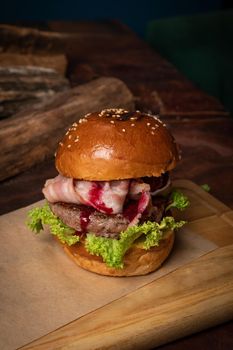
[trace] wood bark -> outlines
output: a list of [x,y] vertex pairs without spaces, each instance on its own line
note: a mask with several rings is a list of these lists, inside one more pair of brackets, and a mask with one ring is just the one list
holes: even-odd
[[38,109],[34,108],[16,115],[7,119],[0,121],[0,147],[1,151],[0,164],[0,181],[25,170],[35,164],[54,154],[57,144],[65,132],[65,130],[72,123],[87,113],[103,109],[104,108],[119,107],[133,109],[134,107],[133,96],[124,83],[117,79],[113,78],[100,78],[78,87],[73,88],[66,92],[60,93],[42,108]]
[[191,83],[171,64],[125,27],[114,22],[87,23],[83,22],[50,22],[43,26],[47,31],[6,25],[0,25],[0,50],[15,51],[16,47],[25,53],[39,53],[66,52],[69,62],[67,74],[69,79],[73,85],[87,82],[97,76],[114,76],[124,81],[131,90],[136,98],[136,108],[146,112],[159,113],[162,117],[177,118],[205,118],[209,116],[216,118],[229,115],[220,102],[215,98],[206,94]]
[[66,71],[67,63],[67,62],[66,58],[64,54],[46,54],[46,52],[43,54],[20,54],[22,53],[15,51],[17,52],[6,52],[0,53],[0,66],[2,67],[17,66],[32,66],[50,68],[55,70],[59,73],[64,76]]
[[58,92],[64,91],[69,88],[69,84],[68,80],[54,70],[49,68],[30,66],[10,66],[6,67],[0,67],[0,118],[5,118],[36,104],[40,104]]
[[66,39],[68,34],[59,33],[55,32],[43,31],[37,29],[31,28],[0,24],[0,47],[1,51],[19,51],[22,53],[43,52],[52,53],[63,53],[66,43]]

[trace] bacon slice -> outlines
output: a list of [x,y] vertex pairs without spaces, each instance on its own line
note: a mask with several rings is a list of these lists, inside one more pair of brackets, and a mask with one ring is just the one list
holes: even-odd
[[75,180],[58,175],[56,178],[47,180],[42,191],[47,200],[52,203],[60,202],[89,205],[104,213],[111,214],[121,213],[123,208],[124,202],[129,189],[129,180],[123,180],[107,182],[102,181],[98,182]]
[[83,203],[91,206],[101,212],[109,214],[114,214],[121,213],[128,190],[129,186],[129,180],[121,180],[117,181],[112,181],[108,182],[103,181],[99,182],[83,181],[75,181],[75,189],[78,194],[82,197],[84,201]]
[[134,199],[134,202],[139,204],[135,215],[140,214],[144,211],[148,203],[148,199],[150,187],[149,185],[138,180],[129,180],[107,181],[88,181],[76,180],[58,175],[56,178],[47,180],[43,189],[43,193],[46,199],[51,203],[62,202],[67,203],[82,204],[90,206],[103,213],[110,214],[115,214],[122,213],[126,197]]
[[130,184],[129,193],[130,198],[135,199],[139,199],[141,194],[141,193],[145,192],[149,192],[150,190],[150,185],[146,183],[141,180],[132,180]]
[[52,203],[59,202],[73,203],[80,204],[82,203],[82,199],[79,195],[75,190],[74,186],[74,182],[72,178],[69,178],[59,175],[55,177],[55,178],[47,180],[42,191],[45,197],[48,201]]
[[118,181],[104,182],[102,196],[102,200],[105,204],[107,207],[112,208],[112,213],[117,214],[115,213],[120,213],[122,212],[125,199],[128,193],[129,187],[129,180],[120,180]]

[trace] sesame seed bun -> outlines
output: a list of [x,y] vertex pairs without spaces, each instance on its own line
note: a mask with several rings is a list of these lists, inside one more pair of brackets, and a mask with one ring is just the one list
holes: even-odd
[[160,242],[159,246],[146,250],[134,245],[128,250],[124,257],[124,268],[120,269],[112,268],[107,266],[103,261],[101,257],[94,255],[89,254],[86,250],[83,242],[77,244],[72,246],[63,245],[65,251],[74,261],[77,265],[89,271],[94,272],[101,275],[112,276],[117,276],[119,277],[128,276],[145,275],[154,271],[158,269],[167,258],[171,252],[174,242],[175,233],[171,230],[167,231],[164,237]]
[[164,124],[156,117],[136,111],[137,112],[129,112],[122,109],[107,109],[100,112],[91,113],[73,124],[59,144],[56,154],[56,169],[64,176],[79,179],[94,181],[105,181],[122,179],[137,178],[147,176],[158,176],[174,168],[178,160],[178,150],[174,139]]

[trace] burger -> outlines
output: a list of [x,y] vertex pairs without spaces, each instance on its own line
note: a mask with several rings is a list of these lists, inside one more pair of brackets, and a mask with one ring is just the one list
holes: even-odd
[[48,225],[52,234],[62,243],[65,251],[80,267],[98,274],[113,276],[124,276],[145,275],[159,268],[171,252],[174,241],[174,231],[183,225],[184,221],[176,222],[170,210],[175,207],[182,210],[188,206],[188,200],[182,193],[171,188],[170,172],[176,165],[179,159],[178,148],[173,137],[161,120],[156,116],[143,113],[139,111],[130,112],[123,109],[105,109],[99,112],[90,113],[72,124],[59,144],[55,157],[55,163],[58,174],[55,178],[47,180],[42,191],[47,202],[43,207],[35,208],[29,212],[28,226],[37,233],[44,229],[44,225]]

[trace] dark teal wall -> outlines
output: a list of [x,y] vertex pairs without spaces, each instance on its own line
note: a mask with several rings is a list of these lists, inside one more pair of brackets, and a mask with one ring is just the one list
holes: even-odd
[[104,19],[116,19],[120,20],[129,26],[140,35],[144,35],[146,26],[149,21],[154,19],[199,13],[222,9],[227,5],[228,1],[220,0],[146,0],[142,1],[132,0],[105,0],[89,1],[69,0],[5,0],[1,2],[0,21],[33,20],[64,19],[62,20],[81,20]]
[[233,38],[233,10],[217,11],[198,15],[178,17],[174,18],[151,21],[147,28],[147,42],[152,46],[178,68],[187,77],[203,90],[214,96],[216,96],[233,115]]

